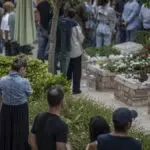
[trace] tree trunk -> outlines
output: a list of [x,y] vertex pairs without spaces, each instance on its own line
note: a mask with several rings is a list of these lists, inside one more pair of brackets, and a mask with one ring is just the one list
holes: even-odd
[[62,0],[56,0],[55,7],[54,6],[54,11],[52,21],[51,30],[49,38],[49,49],[48,64],[48,71],[53,74],[55,73],[55,56],[56,40],[56,36],[57,26],[59,14],[59,12]]

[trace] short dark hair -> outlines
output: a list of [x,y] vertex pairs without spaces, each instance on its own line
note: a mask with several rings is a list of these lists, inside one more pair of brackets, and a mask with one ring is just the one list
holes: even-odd
[[93,142],[97,140],[98,135],[105,134],[109,133],[110,132],[110,128],[107,122],[103,117],[99,116],[95,116],[91,118],[89,126],[90,138],[91,142]]
[[73,18],[74,18],[76,14],[74,9],[70,8],[67,10],[67,16],[72,19]]
[[15,58],[11,66],[11,68],[13,71],[17,71],[17,72],[22,68],[20,67],[25,67],[26,69],[27,65],[27,60],[23,57],[19,57]]
[[[129,125],[130,122],[122,124],[116,123],[118,122],[113,121],[115,133],[116,132],[122,133],[127,132]],[[132,122],[131,123],[132,125]]]
[[108,0],[98,0],[97,5],[100,6],[98,5],[105,6],[108,2]]
[[50,87],[49,88],[47,94],[47,100],[50,107],[55,107],[59,105],[62,101],[64,97],[64,92],[63,88],[59,85],[54,85]]

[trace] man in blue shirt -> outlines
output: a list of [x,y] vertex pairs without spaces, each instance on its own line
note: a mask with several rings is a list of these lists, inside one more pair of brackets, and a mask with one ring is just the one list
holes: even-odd
[[150,8],[148,8],[144,3],[141,8],[140,14],[139,17],[142,23],[143,29],[148,30],[146,31],[150,31]]
[[134,138],[129,136],[128,133],[128,132],[131,127],[133,119],[135,119],[137,116],[137,112],[133,110],[129,110],[128,108],[120,108],[116,110],[115,110],[113,114],[113,120],[114,128],[114,132],[112,132],[112,133],[99,136],[97,142],[98,140],[98,143],[97,150],[142,150],[142,148],[141,144],[138,140]]
[[126,29],[126,41],[134,41],[134,32],[140,28],[140,23],[139,19],[140,7],[139,2],[138,4],[137,0],[127,0],[129,1],[125,4],[122,16],[122,20],[124,21],[124,25]]

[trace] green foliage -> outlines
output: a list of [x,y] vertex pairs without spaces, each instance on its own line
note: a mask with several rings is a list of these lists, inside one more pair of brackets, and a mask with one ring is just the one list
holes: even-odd
[[146,45],[147,45],[150,39],[150,32],[144,31],[136,31],[135,34],[136,39],[135,37],[137,43],[139,43],[145,46]]
[[[31,85],[33,89],[33,93],[31,97],[32,100],[36,100],[41,98],[43,97],[45,92],[48,87],[55,84],[59,84],[63,86],[66,92],[69,92],[70,90],[70,82],[69,82],[60,75],[53,75],[48,72],[47,65],[42,62],[42,61],[28,57],[27,60],[28,60],[27,77],[31,81]],[[0,77],[1,77],[8,74],[12,61],[15,58],[10,57],[6,57],[2,55],[0,55]]]
[[103,68],[112,72],[119,73],[129,73],[138,74],[142,72],[149,73],[150,63],[150,58],[145,56],[140,56],[142,57],[129,58],[131,57],[125,57],[119,60],[118,59],[114,60],[109,60],[103,64],[102,63],[102,68]]
[[108,47],[98,48],[90,47],[92,48],[88,48],[85,50],[88,55],[92,57],[97,56],[108,56],[113,54],[114,55],[118,55],[121,53],[115,49],[111,48],[113,47]]
[[[69,138],[69,142],[71,143],[73,150],[84,150],[87,144],[88,142],[89,144],[89,138],[88,125],[91,117],[95,116],[96,115],[100,115],[106,118],[106,119],[112,127],[111,117],[112,113],[112,109],[109,109],[104,106],[105,105],[94,103],[93,100],[86,98],[76,98],[71,96],[67,96],[65,99],[65,103],[64,108],[62,112],[63,118],[69,126],[70,133]],[[33,123],[33,120],[36,115],[40,112],[46,111],[47,109],[47,104],[46,100],[41,100],[43,101],[34,101],[30,103],[30,123]],[[146,135],[142,132],[142,129],[138,129],[134,127],[131,131],[130,134],[141,141],[143,145],[143,149],[145,150],[149,150],[150,148],[150,136]]]
[[[70,6],[71,7],[75,8],[75,7],[80,4],[85,0],[62,0],[62,3]],[[54,6],[56,0],[47,0]]]

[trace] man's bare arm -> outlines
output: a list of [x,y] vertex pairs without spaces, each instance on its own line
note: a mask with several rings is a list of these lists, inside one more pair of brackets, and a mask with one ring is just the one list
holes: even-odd
[[66,143],[58,142],[56,142],[56,144],[57,150],[67,150],[67,148]]
[[29,138],[29,143],[31,146],[32,150],[38,150],[36,142],[36,136],[33,134],[31,134]]

